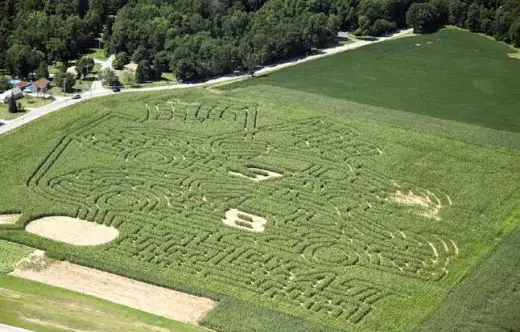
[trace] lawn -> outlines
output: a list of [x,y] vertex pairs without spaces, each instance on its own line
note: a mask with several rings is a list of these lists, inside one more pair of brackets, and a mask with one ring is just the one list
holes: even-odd
[[[54,100],[49,98],[45,98],[33,97],[28,95],[23,98],[17,101],[23,106],[25,110],[35,109],[46,105],[53,102]],[[7,104],[0,103],[0,119],[12,120],[17,117],[27,113],[28,112],[9,113]]]
[[101,61],[105,61],[109,58],[105,55],[105,50],[101,48],[94,48],[92,49],[91,50],[89,54],[88,52],[88,56]]
[[151,82],[143,83],[135,83],[135,75],[130,73],[122,73],[120,77],[121,84],[129,88],[141,88],[146,87],[163,86],[167,85],[176,84],[177,82],[175,74],[166,72],[163,72],[160,80]]
[[371,45],[355,50],[309,62],[265,75],[223,87],[225,89],[230,89],[261,84],[287,88],[372,105],[378,106],[507,131],[520,132],[520,116],[517,83],[520,76],[520,61],[507,55],[516,52],[512,48],[479,35],[456,29],[445,29],[437,33],[399,39]]
[[[256,95],[253,88],[218,94],[199,89],[120,95],[90,100],[45,117],[0,138],[0,210],[24,212],[18,225],[0,229],[0,237],[49,251],[48,255],[222,301],[204,321],[207,326],[226,332],[242,332],[253,316],[255,331],[287,331],[293,318],[301,321],[295,330],[330,331],[337,329],[352,331],[411,331],[440,306],[450,292],[519,222],[511,216],[517,212],[520,192],[520,152],[463,142],[446,136],[407,129],[346,114],[362,114],[329,106],[329,99],[315,94],[311,102],[285,100],[276,89]],[[34,219],[49,215],[65,215],[117,227],[121,235],[112,243],[90,247],[79,247],[56,242],[25,232],[22,226]],[[362,108],[359,104],[348,104],[349,109]],[[458,134],[472,136],[473,130]]]

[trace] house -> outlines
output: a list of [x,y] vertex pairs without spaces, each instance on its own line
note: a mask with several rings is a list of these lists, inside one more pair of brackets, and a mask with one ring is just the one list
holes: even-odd
[[50,82],[49,80],[45,78],[42,78],[38,80],[33,82],[32,85],[36,87],[37,91],[46,92],[50,87]]
[[138,64],[137,64],[133,62],[132,62],[128,64],[123,66],[124,70],[130,72],[136,72],[137,68],[138,68]]
[[23,98],[23,93],[21,89],[17,87],[14,87],[14,88],[5,92],[1,94],[0,95],[0,101],[6,104],[8,103],[12,96],[13,97],[15,98],[15,100]]

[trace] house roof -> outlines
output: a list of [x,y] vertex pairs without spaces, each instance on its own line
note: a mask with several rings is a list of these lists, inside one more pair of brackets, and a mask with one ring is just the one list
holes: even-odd
[[133,62],[132,62],[126,65],[124,65],[124,69],[132,71],[136,71],[138,66],[139,65]]
[[45,78],[42,78],[38,80],[33,82],[32,84],[38,88],[41,88],[39,89],[46,87],[50,84],[50,82],[49,80]]
[[18,82],[14,85],[17,87],[21,89],[22,89],[30,85],[30,83],[22,81]]

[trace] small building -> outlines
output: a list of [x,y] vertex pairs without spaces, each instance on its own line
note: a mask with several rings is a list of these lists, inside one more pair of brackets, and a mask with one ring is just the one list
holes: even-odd
[[14,88],[4,92],[5,93],[0,94],[0,101],[6,104],[7,104],[13,96],[15,98],[15,100],[20,99],[24,97],[23,93],[21,89],[17,87],[14,87]]
[[138,64],[137,64],[133,62],[132,62],[128,64],[123,66],[124,70],[130,72],[136,72],[138,67]]
[[79,74],[76,66],[72,66],[67,68],[66,72],[71,74],[75,76],[76,78]]

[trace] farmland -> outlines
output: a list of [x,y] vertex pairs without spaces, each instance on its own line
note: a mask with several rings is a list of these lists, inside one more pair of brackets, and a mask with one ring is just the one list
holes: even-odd
[[[518,266],[520,266],[520,257],[517,252],[520,244],[520,233],[518,229],[509,235],[485,261],[474,269],[469,277],[462,281],[434,315],[427,319],[418,331],[451,331],[455,328],[459,331],[513,331],[517,328],[520,321],[520,313],[518,309],[520,304],[520,274],[518,274]],[[491,303],[494,305],[482,305],[486,303]]]
[[445,29],[437,33],[406,38],[372,45],[349,52],[292,67],[250,80],[226,86],[225,89],[234,89],[248,86],[269,85],[302,91],[377,106],[388,108],[507,131],[520,132],[520,114],[518,110],[518,102],[517,79],[520,75],[520,61],[508,55],[517,52],[509,46],[495,42],[488,38],[460,30],[452,29]]
[[[519,222],[511,216],[518,207],[520,188],[520,152],[466,143],[448,137],[351,117],[327,109],[326,97],[306,106],[285,100],[274,93],[260,97],[248,89],[219,94],[193,88],[189,91],[115,96],[86,102],[49,116],[1,138],[0,147],[0,200],[3,211],[23,213],[18,224],[1,228],[0,237],[46,250],[47,255],[217,300],[221,304],[202,321],[206,326],[225,331],[243,331],[244,321],[256,313],[258,330],[282,331],[298,318],[301,331],[332,331],[339,328],[354,331],[411,331],[439,306],[453,287],[494,248],[497,242]],[[98,246],[82,247],[53,241],[24,231],[25,224],[44,216],[68,216],[115,227],[120,235],[112,242]],[[27,147],[28,136],[34,144]]]

